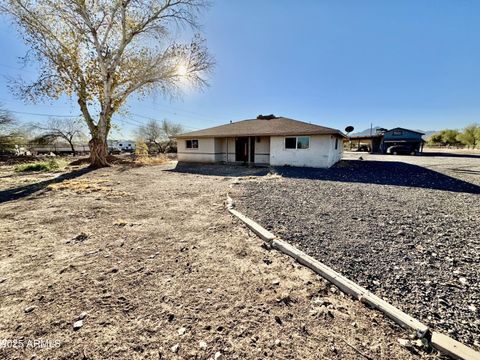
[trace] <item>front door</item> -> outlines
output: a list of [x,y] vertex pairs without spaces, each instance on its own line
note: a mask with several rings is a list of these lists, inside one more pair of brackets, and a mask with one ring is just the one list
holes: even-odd
[[236,138],[235,151],[235,161],[239,161],[246,162],[248,161],[248,137],[238,137],[240,138]]

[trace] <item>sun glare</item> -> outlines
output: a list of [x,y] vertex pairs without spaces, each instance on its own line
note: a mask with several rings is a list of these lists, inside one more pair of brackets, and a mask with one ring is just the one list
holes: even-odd
[[186,66],[182,64],[181,64],[177,66],[177,74],[181,76],[186,76],[188,72],[188,70]]

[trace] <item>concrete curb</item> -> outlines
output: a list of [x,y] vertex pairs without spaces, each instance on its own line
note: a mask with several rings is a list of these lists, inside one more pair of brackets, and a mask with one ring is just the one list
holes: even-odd
[[[407,329],[414,330],[419,338],[428,337],[429,331],[428,327],[416,319],[412,317],[380,298],[370,292],[319,261],[313,258],[284,241],[280,239],[257,223],[236,210],[233,209],[234,205],[233,199],[227,194],[227,208],[230,213],[239,219],[261,238],[265,241],[271,244],[272,248],[288,255],[293,258],[301,264],[309,268],[336,286],[342,291],[371,306],[379,310],[402,327]],[[445,335],[433,331],[431,339],[431,345],[441,352],[455,359],[468,360],[480,360],[480,353]]]

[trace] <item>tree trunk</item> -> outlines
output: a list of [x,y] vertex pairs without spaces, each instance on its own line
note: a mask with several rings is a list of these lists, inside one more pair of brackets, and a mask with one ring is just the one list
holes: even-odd
[[69,139],[68,141],[72,151],[72,155],[75,156],[76,156],[76,153],[73,142],[72,143]]
[[99,134],[97,135],[91,137],[93,138],[89,141],[90,155],[90,167],[95,168],[107,167],[110,166],[107,160],[108,150],[107,142],[106,140],[106,136],[102,136]]

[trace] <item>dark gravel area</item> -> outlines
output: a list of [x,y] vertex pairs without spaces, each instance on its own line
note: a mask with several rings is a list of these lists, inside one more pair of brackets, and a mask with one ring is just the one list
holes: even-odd
[[480,158],[430,157],[372,157],[369,161],[347,160],[330,169],[281,168],[275,170],[282,176],[268,180],[264,178],[240,180],[232,195],[238,209],[278,235],[435,329],[480,350],[480,190]]

